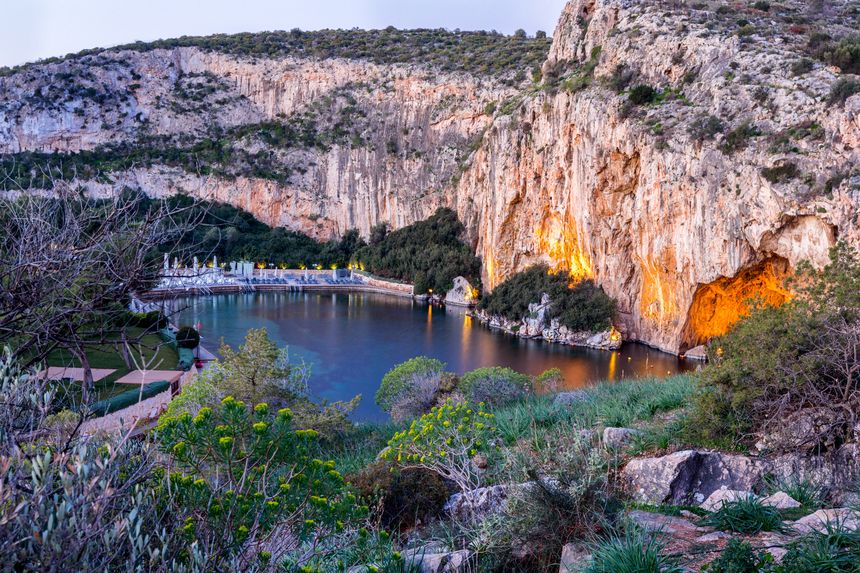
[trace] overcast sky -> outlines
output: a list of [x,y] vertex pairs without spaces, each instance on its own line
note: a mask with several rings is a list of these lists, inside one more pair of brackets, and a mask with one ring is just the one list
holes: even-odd
[[469,30],[497,30],[508,34],[521,27],[531,35],[537,30],[552,32],[565,0],[148,0],[133,2],[125,0],[2,0],[3,14],[0,24],[0,66],[13,65],[94,47],[106,47],[140,40],[144,41],[181,36],[273,30],[339,28],[383,28],[390,25],[401,28],[442,28]]

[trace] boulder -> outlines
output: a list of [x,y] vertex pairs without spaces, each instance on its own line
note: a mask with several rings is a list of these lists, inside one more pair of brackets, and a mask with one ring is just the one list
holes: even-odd
[[553,401],[553,405],[556,407],[565,407],[578,402],[586,402],[590,401],[590,397],[587,392],[580,390],[571,391],[561,392],[556,395]]
[[584,345],[589,347],[606,350],[616,350],[621,347],[623,341],[619,332],[613,328],[608,330],[594,334],[588,337],[585,342]]
[[699,345],[688,350],[683,355],[684,359],[690,360],[701,361],[703,362],[707,360],[707,348],[703,345]]
[[451,496],[444,506],[444,510],[451,518],[463,521],[484,519],[489,515],[504,510],[509,496],[512,492],[512,488],[523,487],[519,485],[494,485],[496,486],[483,487],[463,493],[458,493]]
[[463,276],[456,276],[453,281],[453,288],[447,291],[444,301],[445,305],[463,306],[467,307],[475,304],[476,300],[475,296],[476,292],[470,283]]
[[699,527],[689,520],[684,518],[657,513],[638,510],[629,511],[627,515],[629,520],[645,531],[683,537],[697,537],[704,533],[712,532],[714,528],[703,527]]
[[709,495],[707,499],[700,505],[701,508],[711,512],[718,511],[725,504],[740,500],[751,498],[759,498],[755,494],[749,491],[744,491],[725,489],[718,489]]
[[637,501],[653,504],[702,504],[715,490],[724,489],[744,491],[755,491],[761,484],[767,465],[745,456],[723,454],[716,452],[702,452],[694,450],[685,450],[656,458],[637,458],[630,461],[622,471],[622,477],[626,482],[631,494]]
[[591,552],[588,545],[581,543],[569,543],[563,546],[560,562],[559,573],[579,573],[585,570],[591,559]]
[[629,444],[636,436],[641,434],[642,432],[635,429],[619,427],[606,427],[603,432],[603,442],[606,447],[617,449],[621,448]]
[[794,499],[785,492],[780,491],[762,499],[761,502],[764,505],[773,507],[779,509],[790,509],[800,507],[802,504]]
[[856,443],[849,443],[841,446],[838,450],[817,455],[794,452],[776,456],[770,460],[770,472],[778,482],[807,482],[826,491],[830,500],[835,503],[844,505],[848,503],[860,475],[860,446]]
[[829,528],[842,528],[848,531],[857,531],[860,527],[860,513],[848,508],[838,508],[834,509],[821,509],[794,522],[793,526],[794,530],[800,533],[807,533],[813,531],[823,532]]
[[799,410],[776,422],[762,434],[756,444],[756,448],[762,452],[819,453],[836,450],[847,438],[851,430],[842,411],[824,407],[816,407]]
[[469,570],[469,566],[471,558],[471,553],[467,550],[462,550],[444,553],[424,553],[419,550],[407,555],[406,559],[411,565],[411,570],[416,570],[421,573],[464,573]]

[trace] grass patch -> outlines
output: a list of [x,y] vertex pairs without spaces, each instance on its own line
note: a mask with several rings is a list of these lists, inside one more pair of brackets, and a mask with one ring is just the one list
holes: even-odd
[[702,520],[702,525],[711,526],[722,531],[729,531],[748,534],[755,534],[763,531],[768,532],[784,532],[788,529],[783,523],[783,518],[780,510],[770,506],[763,505],[760,500],[753,497],[743,497],[735,501],[724,503],[719,510]]
[[[95,390],[93,400],[105,400],[130,389],[132,385],[114,383],[131,371],[126,365],[120,352],[119,335],[116,335],[117,344],[110,343],[94,347],[86,353],[92,369],[115,369],[116,371],[94,384]],[[151,370],[176,370],[178,359],[178,353],[156,334],[139,327],[132,327],[127,329],[128,338],[134,340],[141,336],[139,344],[132,344],[132,352],[135,358],[139,360],[138,352],[142,350],[144,363],[149,364]],[[66,350],[56,350],[48,355],[46,362],[48,366],[63,367],[80,367],[80,362]],[[61,385],[61,400],[77,404],[81,402],[80,383]]]
[[327,460],[334,460],[339,471],[344,474],[353,474],[366,467],[376,460],[379,453],[386,447],[388,442],[398,430],[404,429],[401,425],[392,423],[368,424],[358,424],[346,436],[334,443],[324,444],[323,448],[322,457]]
[[563,425],[587,428],[598,426],[629,426],[640,421],[652,419],[656,414],[677,409],[687,404],[695,389],[692,376],[683,374],[660,379],[627,380],[620,382],[602,382],[584,390],[587,399],[558,407],[553,404],[554,396],[548,395],[532,396],[518,403],[495,410],[496,425],[504,441],[509,444],[539,429],[548,429]]
[[663,553],[665,546],[657,537],[629,527],[623,535],[614,535],[597,545],[594,549],[592,556],[592,563],[585,569],[585,573],[680,573],[685,570],[677,563],[676,559]]

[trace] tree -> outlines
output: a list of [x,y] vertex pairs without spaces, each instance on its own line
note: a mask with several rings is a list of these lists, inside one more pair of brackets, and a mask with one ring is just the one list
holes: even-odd
[[197,348],[200,342],[200,336],[198,332],[195,328],[188,326],[183,326],[177,331],[176,338],[177,346],[180,348],[192,349]]
[[158,276],[161,260],[155,254],[156,246],[178,239],[195,220],[184,218],[185,209],[172,207],[163,202],[152,203],[140,194],[123,192],[106,199],[89,199],[62,181],[56,181],[49,197],[26,194],[0,197],[0,231],[5,239],[0,244],[0,343],[10,345],[26,365],[41,363],[53,350],[62,349],[74,355],[85,371],[83,390],[85,401],[92,387],[92,376],[87,353],[95,347],[111,341],[126,318],[128,301],[132,293],[149,289]]

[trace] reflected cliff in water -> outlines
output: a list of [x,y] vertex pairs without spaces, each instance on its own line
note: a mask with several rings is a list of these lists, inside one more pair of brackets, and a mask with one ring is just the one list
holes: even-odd
[[354,417],[359,420],[381,420],[386,416],[372,400],[381,379],[393,365],[418,355],[426,355],[446,362],[449,370],[460,373],[482,366],[506,366],[528,374],[538,374],[549,368],[561,368],[569,390],[603,379],[613,380],[672,374],[696,366],[643,345],[627,343],[618,353],[571,347],[524,339],[491,331],[469,317],[463,309],[435,307],[407,299],[367,293],[278,293],[266,292],[182,298],[165,303],[182,310],[174,321],[181,325],[202,323],[203,345],[216,352],[221,338],[232,346],[239,346],[249,328],[266,327],[274,341],[290,347],[291,356],[300,357],[312,365],[311,390],[316,397],[331,400],[348,399],[359,393],[364,397]]

